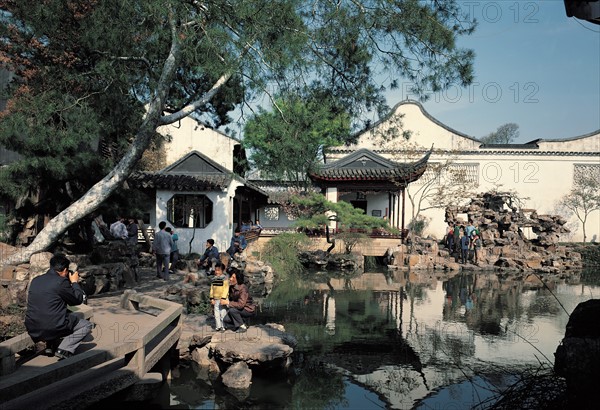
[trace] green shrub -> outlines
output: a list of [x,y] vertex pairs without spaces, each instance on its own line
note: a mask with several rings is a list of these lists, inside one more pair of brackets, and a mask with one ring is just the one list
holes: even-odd
[[427,226],[428,226],[429,222],[426,218],[421,216],[418,216],[410,222],[408,226],[409,229],[414,232],[414,234],[418,236],[422,236],[423,232]]
[[361,232],[349,231],[343,231],[336,234],[336,238],[344,242],[345,252],[347,254],[351,254],[352,250],[357,244],[365,242],[369,238],[367,234]]
[[286,276],[290,274],[297,274],[303,271],[303,267],[298,258],[299,252],[306,247],[309,242],[308,237],[302,233],[282,233],[273,238],[265,244],[262,253],[262,258],[272,266],[275,272],[279,275]]

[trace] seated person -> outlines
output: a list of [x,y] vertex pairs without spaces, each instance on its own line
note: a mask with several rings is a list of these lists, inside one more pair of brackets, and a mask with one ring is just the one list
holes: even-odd
[[260,220],[259,222],[258,218],[252,226],[252,229],[255,230],[261,230],[263,229],[261,225],[260,224]]
[[241,232],[245,232],[250,230],[252,227],[252,225],[251,221],[243,221],[241,227]]
[[79,318],[67,309],[67,305],[75,306],[83,303],[86,295],[78,283],[79,275],[77,271],[73,272],[68,270],[70,262],[63,254],[57,254],[50,259],[50,269],[44,274],[33,279],[29,287],[25,325],[28,333],[34,342],[46,341],[46,354],[56,356],[60,360],[68,358],[74,355],[75,351],[82,341],[91,331],[94,325],[88,320]]
[[221,300],[221,305],[227,306],[227,313],[223,319],[223,324],[226,328],[230,328],[239,333],[247,332],[247,326],[243,319],[255,316],[255,305],[246,285],[244,283],[244,276],[242,272],[234,270],[230,277],[229,282],[230,286],[229,291],[229,299]]
[[212,267],[214,267],[215,263],[220,261],[219,256],[219,252],[218,248],[214,244],[214,239],[211,238],[207,240],[205,245],[206,249],[204,253],[200,259],[196,261],[199,268],[204,268],[208,270]]
[[240,253],[244,251],[247,246],[246,238],[241,234],[239,226],[235,228],[234,236],[231,238],[230,247],[226,250],[232,259],[236,253]]

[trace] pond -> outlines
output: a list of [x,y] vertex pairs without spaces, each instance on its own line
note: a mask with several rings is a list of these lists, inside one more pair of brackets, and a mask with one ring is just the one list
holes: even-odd
[[542,286],[535,275],[501,276],[495,273],[460,273],[447,277],[431,272],[365,272],[347,279],[335,274],[314,273],[280,284],[262,301],[256,323],[280,322],[299,341],[294,353],[294,372],[288,377],[254,377],[249,397],[241,400],[226,392],[222,386],[213,386],[197,377],[193,367],[182,368],[181,375],[164,388],[154,405],[164,408],[358,409],[375,408],[407,409],[412,408],[470,408],[489,403],[494,394],[512,383],[521,371],[553,366],[555,351],[563,336],[569,313],[581,302],[600,295],[600,274],[594,270],[567,274]]

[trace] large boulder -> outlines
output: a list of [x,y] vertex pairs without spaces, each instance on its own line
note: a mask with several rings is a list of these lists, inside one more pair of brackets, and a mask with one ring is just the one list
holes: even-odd
[[565,336],[555,353],[555,361],[554,368],[556,373],[566,379],[569,398],[573,405],[589,408],[596,404],[597,389],[600,378],[600,323],[598,319],[600,315],[600,299],[591,299],[578,305],[572,313],[566,326]]
[[294,337],[286,333],[280,326],[268,325],[250,326],[247,332],[239,337],[230,337],[239,335],[229,331],[219,335],[220,337],[213,337],[209,346],[210,353],[219,361],[230,364],[240,361],[244,361],[249,365],[257,365],[273,367],[281,367],[286,368],[289,364],[289,359],[297,342]]

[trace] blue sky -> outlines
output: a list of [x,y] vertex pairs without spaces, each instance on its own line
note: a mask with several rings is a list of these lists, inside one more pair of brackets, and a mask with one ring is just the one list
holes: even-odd
[[[563,0],[527,1],[466,1],[460,1],[462,9],[478,20],[478,27],[473,35],[459,39],[459,46],[473,49],[475,53],[475,84],[466,88],[452,87],[443,93],[431,93],[429,100],[423,103],[425,109],[436,119],[460,132],[479,138],[497,129],[500,125],[510,122],[518,123],[521,137],[515,142],[526,142],[537,138],[552,139],[568,138],[585,134],[600,129],[600,25],[566,16]],[[415,98],[410,93],[410,84],[401,82],[399,89],[386,93],[388,104],[392,106],[407,98]]]

